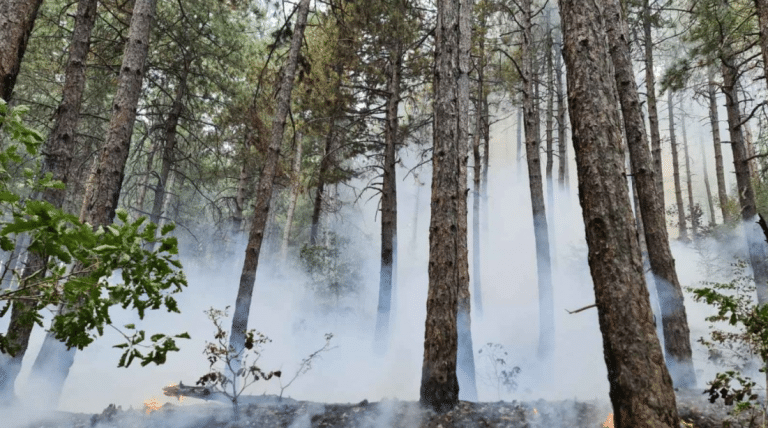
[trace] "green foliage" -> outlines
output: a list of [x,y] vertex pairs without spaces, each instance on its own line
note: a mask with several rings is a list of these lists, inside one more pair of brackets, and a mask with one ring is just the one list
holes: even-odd
[[[47,272],[35,272],[22,278],[18,288],[0,290],[0,301],[5,301],[0,316],[5,316],[13,301],[23,301],[30,309],[26,322],[42,324],[40,310],[49,305],[61,306],[62,310],[54,318],[50,331],[68,346],[83,349],[103,334],[104,326],[112,324],[109,311],[114,305],[136,311],[142,320],[147,309],[156,310],[164,307],[170,312],[180,312],[172,295],[188,285],[179,261],[176,237],[170,236],[173,225],[164,226],[158,236],[157,225],[146,223],[145,217],[131,222],[126,211],[118,209],[116,224],[95,228],[44,201],[32,200],[24,201],[7,186],[12,177],[4,173],[0,178],[0,204],[6,216],[0,224],[0,245],[4,251],[12,251],[16,235],[28,234],[32,241],[27,250],[48,258]],[[139,329],[130,337],[123,334],[128,341],[115,347],[125,349],[118,366],[128,366],[137,357],[142,365],[165,363],[167,352],[178,350],[173,338],[188,338],[187,333],[171,336],[157,334],[150,337],[151,344],[144,345],[145,332]],[[5,104],[0,103],[4,120],[3,131],[11,136],[11,143],[24,145],[29,154],[35,154],[42,139],[39,134],[23,125],[18,112],[6,113]],[[4,167],[20,161],[12,144],[0,150],[0,163]],[[49,186],[61,187],[61,183],[53,183],[48,176],[35,181],[30,177],[33,187],[39,189]],[[16,352],[9,347],[7,338],[0,334],[0,352]],[[109,277],[119,270],[122,281],[108,281]],[[149,243],[160,243],[156,252],[145,249]],[[141,353],[138,347],[149,347],[149,352]]]
[[313,245],[305,244],[300,251],[300,259],[301,265],[309,278],[309,285],[326,306],[337,306],[342,297],[358,292],[361,281],[358,264],[347,256],[347,251],[349,244],[349,240],[333,232],[326,232],[328,239],[328,245]]
[[[741,374],[757,355],[764,364],[768,356],[768,306],[759,307],[754,300],[755,286],[752,277],[746,273],[747,263],[743,261],[738,261],[732,264],[732,279],[728,282],[722,283],[703,281],[704,287],[688,288],[693,293],[695,302],[704,302],[714,307],[718,312],[704,319],[711,323],[709,338],[702,337],[698,341],[709,349],[710,359],[724,365],[729,365],[732,369],[717,374],[715,379],[708,383],[709,387],[705,392],[710,394],[710,402],[714,402],[719,398],[723,399],[726,405],[737,404],[738,408],[754,407],[758,397],[753,391],[755,384],[750,378]],[[740,389],[734,385],[734,381],[738,382]],[[759,371],[765,372],[764,365]]]

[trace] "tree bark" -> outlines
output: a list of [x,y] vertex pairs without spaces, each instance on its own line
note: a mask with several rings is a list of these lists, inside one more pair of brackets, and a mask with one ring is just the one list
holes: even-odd
[[521,5],[522,10],[523,40],[521,52],[522,61],[523,101],[526,155],[527,161],[536,247],[539,301],[539,341],[537,354],[540,359],[549,358],[554,350],[554,309],[548,228],[544,199],[539,151],[538,112],[534,105],[534,61],[532,23],[532,5],[530,0],[522,0]]
[[245,259],[241,275],[232,324],[230,339],[230,345],[238,354],[244,349],[245,337],[248,327],[248,320],[258,264],[259,255],[269,214],[273,185],[280,153],[286,119],[290,106],[290,100],[296,69],[309,9],[310,0],[301,0],[297,7],[297,17],[291,42],[276,98],[276,107],[271,130],[271,136],[264,165],[256,191],[254,213],[247,246],[245,253]]
[[545,134],[547,159],[545,169],[546,175],[548,214],[548,219],[549,223],[553,223],[554,201],[554,181],[553,177],[554,157],[554,80],[553,51],[553,47],[554,43],[552,38],[551,27],[550,8],[545,10],[545,35],[546,39],[545,48],[545,53],[546,57],[545,62],[547,83],[546,84],[547,94],[545,120]]
[[21,62],[39,10],[43,0],[5,0],[0,5],[0,97],[7,102],[10,102],[12,94],[20,68]]
[[708,169],[706,157],[706,154],[704,150],[704,146],[700,144],[699,146],[701,150],[702,162],[703,174],[709,212],[710,218],[710,227],[713,228],[716,226],[715,211],[711,190],[710,181],[708,175]]
[[[473,224],[473,240],[472,244],[473,266],[471,278],[473,284],[474,302],[474,311],[478,316],[482,316],[482,288],[481,265],[482,256],[481,249],[481,230],[480,226],[481,204],[485,199],[488,162],[489,133],[487,128],[488,120],[488,103],[485,85],[485,37],[480,37],[478,41],[479,59],[477,67],[478,89],[476,108],[476,128],[472,146],[473,160]],[[483,14],[479,23],[481,28],[485,28],[487,15]],[[485,156],[481,156],[481,137],[483,142]]]
[[320,217],[322,213],[323,194],[326,183],[326,177],[332,166],[333,160],[333,151],[335,135],[335,118],[332,116],[329,120],[329,129],[326,138],[325,151],[323,155],[318,173],[318,182],[314,201],[313,212],[311,219],[310,240],[310,245],[316,245],[319,231],[319,227]]
[[674,110],[672,90],[668,90],[669,132],[673,165],[673,173],[678,219],[678,239],[685,242],[688,242],[687,226],[680,179],[680,174],[678,150],[675,133]]
[[686,174],[687,192],[689,208],[689,212],[691,217],[691,234],[693,240],[697,240],[699,233],[699,218],[696,212],[696,208],[694,203],[692,185],[692,177],[690,165],[690,157],[687,138],[687,132],[685,124],[685,117],[681,116],[681,124],[683,140],[683,150],[685,158]]
[[398,112],[400,97],[400,84],[402,68],[402,49],[399,43],[390,52],[390,67],[388,79],[388,96],[386,113],[385,142],[383,166],[383,175],[381,199],[381,259],[379,293],[379,298],[377,310],[377,318],[374,335],[375,346],[381,352],[385,351],[389,338],[389,328],[391,315],[392,291],[397,273],[396,269],[397,247],[397,199],[396,160],[398,137]]
[[745,229],[745,236],[750,262],[753,272],[759,305],[768,304],[768,264],[761,234],[756,222],[757,213],[754,192],[751,181],[741,127],[741,115],[737,88],[738,84],[738,71],[734,63],[734,58],[723,55],[722,59],[723,89],[726,99],[726,108],[728,117],[729,131],[741,211],[741,216]]
[[763,61],[764,75],[768,76],[768,0],[755,0],[756,11],[759,27],[760,41],[760,45]]
[[709,116],[712,129],[716,172],[718,191],[718,197],[724,224],[731,221],[730,215],[727,209],[728,203],[724,174],[718,113],[718,109],[716,91],[716,82],[715,84],[712,68],[709,68],[708,72],[709,80],[708,87],[709,109]]
[[469,22],[472,13],[471,0],[437,0],[437,24],[435,29],[434,122],[433,172],[431,200],[429,282],[425,328],[425,344],[420,391],[420,402],[438,412],[447,412],[457,404],[459,399],[459,383],[457,375],[457,357],[458,339],[457,318],[460,300],[464,297],[462,290],[468,290],[468,276],[462,273],[466,249],[466,229],[462,230],[462,218],[466,228],[466,182],[461,183],[462,159],[466,154],[467,142],[469,93],[468,89],[470,29]]
[[295,135],[296,145],[292,166],[291,185],[289,197],[289,204],[287,210],[285,227],[283,231],[280,253],[281,261],[285,262],[287,258],[287,251],[291,233],[293,220],[298,199],[301,189],[301,168],[303,144],[303,137],[301,131],[297,130]]
[[[111,224],[114,218],[123,180],[144,73],[144,69],[148,52],[150,30],[153,22],[157,0],[137,0],[133,9],[130,30],[124,53],[116,94],[112,104],[112,113],[105,141],[99,156],[98,165],[94,170],[84,197],[80,220],[88,223],[95,228]],[[74,361],[75,349],[68,349],[49,332],[46,336],[41,350],[33,366],[33,374],[36,384],[46,385],[53,402],[57,402],[69,371]]]
[[589,261],[594,287],[614,414],[614,423],[617,428],[661,427],[678,428],[679,422],[673,388],[654,329],[648,293],[645,285],[639,249],[633,222],[623,164],[624,160],[615,79],[606,41],[606,32],[600,9],[613,0],[586,2],[578,0],[559,0],[564,39],[564,55],[567,67],[568,98],[579,182],[579,194],[586,231]]
[[[53,129],[45,145],[42,174],[51,173],[52,178],[67,184],[76,143],[75,139],[83,93],[85,88],[86,64],[90,46],[91,33],[97,14],[97,0],[81,0],[78,4],[65,74],[65,80],[61,101],[55,113]],[[22,361],[28,347],[29,339],[34,325],[28,318],[31,307],[18,301],[13,303],[8,331],[12,344],[17,350],[14,356],[4,355],[0,356],[0,403],[13,395],[13,385],[20,370]],[[48,258],[46,254],[30,253],[25,267],[22,273],[22,281],[30,281],[44,276]],[[45,188],[40,198],[58,209],[63,208],[66,194],[64,189]]]
[[652,159],[631,60],[627,25],[617,0],[607,0],[604,12],[611,57],[614,66],[615,80],[621,106],[627,143],[629,149],[634,187],[637,193],[649,259],[662,311],[661,317],[668,370],[672,377],[674,385],[680,388],[692,388],[697,384],[693,365],[689,331],[683,293],[675,268],[675,262],[670,249],[663,207],[659,199]]
[[516,149],[516,161],[517,165],[518,177],[521,176],[523,169],[522,164],[522,160],[524,155],[523,150],[523,130],[524,126],[523,111],[522,107],[518,109],[517,122]]
[[655,90],[655,80],[652,33],[651,12],[649,0],[644,0],[642,21],[644,36],[644,52],[646,83],[646,91],[650,132],[651,147],[653,158],[653,162],[659,197],[662,206],[662,210],[665,211],[665,200],[663,180],[664,171],[662,162],[661,141],[657,105],[657,98]]
[[558,166],[558,182],[561,190],[567,191],[569,187],[569,174],[567,152],[567,137],[566,116],[565,91],[563,87],[561,55],[562,49],[561,33],[558,31],[555,43],[555,91],[557,103],[558,150],[559,163]]

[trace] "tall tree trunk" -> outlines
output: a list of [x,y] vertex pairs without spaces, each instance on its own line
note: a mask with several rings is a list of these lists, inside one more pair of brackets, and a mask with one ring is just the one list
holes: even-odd
[[377,310],[377,318],[374,335],[375,346],[381,353],[386,349],[389,338],[389,328],[391,316],[392,291],[397,273],[396,269],[397,249],[397,201],[396,158],[398,138],[398,112],[400,97],[400,85],[402,66],[402,50],[399,44],[390,51],[390,67],[388,79],[388,90],[389,96],[387,101],[382,189],[381,198],[381,259],[379,293],[379,298]]
[[701,150],[702,162],[704,181],[710,218],[709,226],[712,228],[716,226],[715,211],[711,190],[710,181],[708,175],[708,170],[706,158],[706,154],[704,150],[704,146],[700,144],[699,146]]
[[187,78],[190,66],[189,60],[185,58],[184,68],[180,77],[171,109],[168,114],[163,127],[164,139],[164,144],[161,169],[159,179],[155,189],[153,205],[150,220],[152,223],[159,224],[160,217],[163,212],[163,205],[166,199],[166,193],[169,189],[168,184],[169,175],[175,162],[175,151],[177,135],[177,126],[183,110],[187,87]]
[[652,157],[648,144],[648,140],[630,54],[628,28],[617,0],[607,0],[604,12],[611,57],[614,66],[615,80],[621,106],[627,143],[630,154],[633,183],[638,196],[648,253],[648,257],[662,311],[661,315],[668,371],[672,376],[674,385],[680,388],[695,388],[696,380],[690,343],[690,335],[682,290],[675,268],[675,262],[670,249],[663,207],[659,198]]
[[524,155],[523,150],[523,130],[524,126],[523,111],[522,107],[518,109],[517,120],[516,150],[516,160],[518,177],[522,176],[523,169],[522,164],[522,160]]
[[[70,169],[76,144],[76,132],[83,93],[85,88],[86,62],[90,46],[91,33],[97,14],[97,0],[81,0],[78,4],[65,74],[65,81],[60,104],[55,113],[53,129],[46,143],[42,174],[51,173],[54,180],[59,180],[65,184],[69,181]],[[17,349],[14,356],[4,355],[0,356],[0,403],[13,395],[14,382],[21,368],[22,361],[28,347],[29,339],[34,325],[28,318],[33,308],[17,300],[13,305],[8,331],[12,347]],[[48,259],[46,254],[31,252],[29,256],[22,277],[22,281],[32,281],[45,275],[45,269]],[[64,189],[46,188],[41,195],[41,199],[60,209],[64,206],[66,193]]]
[[553,223],[554,201],[554,181],[553,177],[554,157],[554,84],[553,47],[554,43],[552,38],[551,21],[550,14],[551,10],[549,7],[545,12],[545,35],[546,39],[545,48],[545,53],[546,57],[545,62],[547,83],[546,84],[547,94],[545,120],[545,134],[547,159],[545,168],[546,174],[548,212],[548,222]]
[[296,21],[288,55],[285,63],[276,98],[276,107],[271,130],[271,136],[264,164],[256,191],[254,213],[236,300],[235,310],[233,317],[230,344],[237,355],[243,351],[248,326],[248,320],[255,281],[260,251],[269,214],[273,185],[280,153],[286,119],[290,105],[290,98],[293,86],[296,69],[304,32],[306,26],[310,0],[301,0],[297,7]]
[[742,220],[744,222],[746,242],[756,287],[758,302],[761,306],[768,303],[768,264],[762,238],[762,234],[757,225],[756,218],[757,214],[754,191],[751,183],[741,125],[741,117],[737,87],[738,83],[738,71],[734,65],[735,59],[724,56],[722,65],[723,83],[722,89],[725,94],[731,144],[733,155]]
[[253,141],[252,130],[246,130],[246,134],[244,138],[243,147],[243,152],[244,156],[242,156],[237,188],[235,198],[235,203],[232,221],[232,233],[236,235],[242,231],[242,226],[243,222],[247,189],[251,180],[251,152],[250,148]]
[[[489,133],[487,127],[488,122],[487,111],[488,103],[485,85],[485,37],[480,37],[478,41],[479,59],[477,67],[478,85],[478,91],[476,107],[476,128],[472,146],[473,158],[473,222],[472,228],[473,232],[472,252],[473,258],[473,266],[471,280],[473,284],[474,302],[474,311],[478,316],[482,316],[482,296],[481,291],[482,287],[481,266],[481,230],[480,226],[481,220],[481,203],[485,198],[487,174],[488,149],[489,145],[488,141]],[[486,27],[486,14],[483,14],[479,23],[482,29]],[[481,157],[481,137],[483,142],[485,157]]]
[[689,211],[691,218],[691,229],[692,239],[697,241],[699,233],[699,219],[696,209],[693,197],[692,182],[692,177],[690,165],[690,157],[687,138],[687,132],[685,124],[685,117],[684,114],[681,118],[681,124],[683,140],[683,145],[686,169],[687,195],[688,197]]
[[281,261],[285,262],[287,258],[287,253],[297,201],[301,190],[301,167],[303,143],[303,137],[301,131],[297,130],[295,135],[296,147],[292,165],[291,186],[289,196],[289,204],[287,210],[285,226],[283,233],[280,252],[280,257]]
[[311,218],[310,241],[310,245],[317,245],[317,241],[319,230],[320,217],[322,213],[323,198],[323,194],[326,183],[326,177],[332,166],[333,160],[333,151],[335,135],[335,117],[332,116],[329,120],[329,129],[326,138],[325,151],[319,167],[318,176],[318,182],[314,202],[313,213]]
[[768,0],[754,0],[759,24],[760,44],[763,60],[763,69],[765,75],[768,76]]
[[564,55],[567,68],[568,98],[579,184],[579,194],[586,231],[589,262],[594,288],[614,415],[614,423],[617,428],[678,428],[679,422],[673,388],[653,325],[653,318],[643,272],[624,173],[624,160],[615,80],[606,39],[606,30],[600,17],[600,9],[610,1],[588,2],[577,0],[559,0],[564,39]]
[[651,10],[649,0],[644,0],[642,21],[644,36],[644,55],[646,83],[646,91],[648,110],[648,116],[650,128],[650,135],[653,163],[660,202],[662,206],[662,210],[665,211],[665,200],[663,178],[664,174],[662,160],[661,139],[660,135],[656,93],[655,88],[655,79],[654,66]]
[[439,412],[450,411],[459,401],[459,383],[457,375],[457,358],[458,338],[457,317],[464,289],[468,292],[468,277],[462,273],[466,249],[466,229],[462,230],[462,217],[466,218],[466,182],[461,182],[462,159],[465,155],[467,146],[469,91],[468,92],[471,4],[470,0],[437,0],[437,24],[435,30],[434,122],[433,173],[431,201],[429,283],[423,364],[420,391],[420,403]]
[[138,197],[136,203],[136,209],[138,213],[137,218],[144,214],[144,202],[146,198],[146,192],[149,185],[149,178],[153,169],[154,156],[160,145],[156,142],[151,145],[149,153],[147,153],[147,159],[144,174],[139,185],[140,188]]
[[567,137],[566,116],[565,93],[563,86],[563,72],[561,60],[562,45],[561,34],[558,30],[555,42],[555,91],[557,102],[558,151],[559,162],[558,177],[558,182],[561,190],[566,191],[569,187],[569,176],[567,152]]
[[526,152],[536,247],[539,301],[539,341],[537,354],[540,359],[549,358],[554,350],[554,309],[548,228],[544,199],[539,151],[538,112],[534,105],[534,62],[532,22],[532,5],[530,0],[523,0],[521,4],[523,29],[522,59],[523,101]]
[[[99,156],[98,165],[89,181],[83,203],[80,220],[88,223],[95,228],[111,224],[114,218],[124,176],[142,83],[149,42],[150,31],[155,12],[157,0],[137,0],[133,9],[129,34],[126,44],[116,94],[112,104],[112,113],[105,141]],[[75,349],[68,349],[49,332],[46,336],[41,350],[33,366],[33,378],[36,385],[44,385],[53,402],[57,402],[69,371],[74,361]]]
[[0,3],[0,97],[9,103],[20,68],[21,62],[40,7],[44,0],[5,0]]
[[688,241],[687,226],[680,179],[680,174],[678,150],[675,133],[674,110],[672,90],[668,90],[669,132],[673,165],[673,173],[678,219],[678,239],[685,242]]
[[731,219],[727,209],[728,203],[728,199],[726,191],[721,145],[716,88],[716,84],[714,81],[714,75],[712,67],[708,69],[709,84],[708,82],[709,115],[712,131],[715,159],[715,163],[718,191],[718,198],[724,223],[728,223]]

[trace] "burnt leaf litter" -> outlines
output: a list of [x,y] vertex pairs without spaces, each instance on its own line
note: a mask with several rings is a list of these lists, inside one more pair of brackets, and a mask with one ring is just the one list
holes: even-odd
[[[23,428],[207,428],[277,427],[284,428],[460,428],[490,427],[523,428],[565,427],[570,428],[597,428],[614,427],[610,419],[611,407],[605,402],[566,400],[562,401],[498,402],[477,403],[462,401],[449,413],[437,414],[413,401],[387,400],[372,403],[365,400],[355,404],[330,404],[293,400],[277,401],[268,396],[258,396],[265,399],[258,404],[241,405],[239,421],[232,420],[232,406],[210,403],[191,405],[176,405],[168,402],[158,410],[147,413],[146,409],[123,409],[111,405],[98,415],[77,414],[61,412]],[[762,414],[745,412],[735,417],[727,415],[733,407],[724,405],[722,401],[712,404],[697,390],[677,392],[677,404],[682,423],[680,428],[729,428],[758,426],[762,421]]]

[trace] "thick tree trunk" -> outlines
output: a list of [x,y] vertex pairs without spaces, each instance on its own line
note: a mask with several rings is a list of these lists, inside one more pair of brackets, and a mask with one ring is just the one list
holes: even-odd
[[399,44],[390,52],[391,60],[388,81],[388,89],[389,97],[387,101],[382,189],[381,198],[381,260],[379,290],[379,298],[377,310],[377,318],[374,335],[375,347],[381,352],[385,351],[389,340],[389,328],[391,316],[392,291],[397,273],[396,269],[397,249],[397,201],[396,158],[398,138],[398,112],[400,97],[400,85],[402,66],[402,50]]
[[734,60],[730,58],[725,58],[722,65],[723,83],[722,89],[725,94],[730,136],[740,204],[742,221],[744,222],[746,242],[756,287],[758,302],[761,305],[768,303],[768,263],[761,234],[756,222],[757,214],[754,191],[751,183],[741,125],[741,117],[737,87],[738,83],[738,71],[733,64]]
[[577,0],[559,0],[564,38],[564,54],[567,67],[568,97],[579,181],[579,194],[586,231],[590,268],[594,284],[595,298],[602,335],[615,423],[616,428],[678,428],[679,422],[673,388],[654,329],[652,313],[644,278],[624,173],[622,144],[616,86],[599,4],[604,7],[607,0],[588,2]]
[[459,383],[457,375],[457,355],[458,341],[457,316],[464,289],[468,293],[468,277],[462,272],[466,249],[466,229],[462,230],[462,222],[466,227],[466,182],[461,183],[462,159],[465,155],[467,146],[469,92],[468,88],[471,4],[470,0],[437,0],[437,23],[435,31],[435,77],[433,172],[431,201],[429,283],[425,329],[425,345],[420,392],[420,403],[439,412],[450,411],[459,401]]
[[289,202],[286,215],[286,220],[282,238],[280,253],[280,258],[282,262],[286,262],[289,241],[296,207],[301,188],[301,167],[303,144],[303,137],[301,131],[297,130],[295,135],[296,145],[292,166],[291,185],[289,196]]
[[692,182],[692,177],[690,165],[690,157],[687,136],[687,132],[685,124],[685,117],[681,116],[681,124],[683,140],[683,152],[685,157],[686,175],[687,191],[689,211],[691,218],[691,234],[693,240],[697,240],[699,233],[699,223],[700,219],[697,214],[693,197]]
[[[42,174],[51,173],[54,180],[58,180],[66,184],[69,180],[71,164],[75,150],[75,139],[82,97],[85,88],[86,62],[90,46],[91,32],[97,16],[97,0],[81,0],[78,4],[69,52],[69,57],[65,73],[65,81],[60,104],[55,113],[53,129],[45,145],[45,155],[42,167]],[[22,361],[28,347],[29,339],[34,325],[28,318],[31,307],[18,301],[13,304],[8,332],[12,344],[17,350],[14,356],[4,355],[0,356],[0,404],[12,396],[14,383],[21,367]],[[44,276],[48,258],[46,254],[30,253],[22,277],[22,281],[31,281]],[[57,208],[63,208],[66,194],[64,189],[46,188],[40,198]]]
[[652,20],[649,0],[644,0],[643,20],[642,24],[644,33],[644,55],[646,83],[646,91],[650,132],[651,147],[653,158],[653,163],[658,190],[659,198],[662,206],[662,210],[666,211],[663,178],[664,173],[662,161],[661,139],[660,135],[656,93],[655,87],[654,59],[653,55]]
[[561,35],[558,31],[555,43],[555,91],[557,102],[558,151],[559,162],[558,177],[558,182],[561,190],[566,191],[569,187],[569,175],[567,153],[567,138],[566,115],[565,93],[562,76],[563,72],[561,60],[562,44]]
[[[89,181],[82,207],[80,220],[96,227],[109,225],[113,221],[122,185],[144,73],[144,68],[148,51],[150,31],[154,17],[157,0],[137,0],[133,9],[129,35],[127,40],[115,97],[112,104],[112,113],[105,141],[99,156],[98,165]],[[38,385],[44,385],[49,392],[53,403],[57,402],[70,368],[74,361],[75,349],[67,350],[64,344],[55,339],[52,334],[48,333],[33,367],[34,382]]]
[[720,133],[716,89],[717,85],[714,81],[714,74],[711,67],[708,71],[709,80],[708,87],[709,109],[709,115],[712,131],[715,159],[715,163],[718,191],[718,198],[724,223],[728,223],[731,219],[727,209],[728,201],[725,182]]
[[539,300],[539,341],[537,354],[540,359],[549,358],[554,350],[554,309],[548,228],[544,199],[539,151],[538,112],[534,105],[534,61],[532,25],[532,6],[530,0],[525,0],[521,3],[523,30],[522,58],[523,84],[523,103],[526,152],[536,247]]
[[675,268],[675,262],[670,249],[663,207],[658,197],[652,158],[648,145],[645,125],[642,115],[640,100],[631,61],[627,26],[617,0],[607,0],[604,13],[611,55],[624,123],[624,127],[631,160],[633,183],[637,192],[651,269],[663,311],[661,315],[668,369],[677,388],[695,388],[696,380],[693,364],[689,330],[682,289]]
[[685,242],[688,241],[687,225],[681,187],[680,174],[678,151],[678,146],[676,142],[674,115],[673,95],[670,89],[668,93],[669,132],[673,165],[673,174],[675,190],[675,194],[678,217],[678,239]]
[[40,7],[44,0],[5,0],[0,3],[0,97],[9,103],[20,68],[21,62]]
[[245,259],[241,275],[232,324],[230,339],[230,345],[238,354],[243,350],[248,326],[248,320],[258,264],[259,255],[269,214],[273,185],[280,153],[286,119],[290,105],[290,98],[303,36],[306,26],[310,0],[301,0],[297,7],[297,16],[289,51],[283,71],[277,96],[275,114],[272,124],[270,140],[264,165],[256,191],[254,214],[245,255]]

